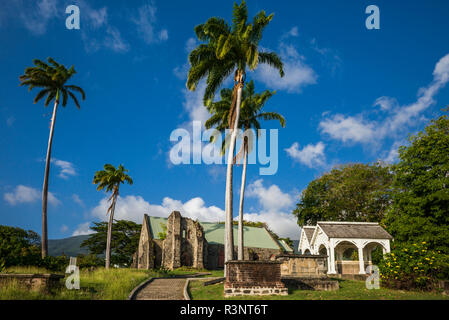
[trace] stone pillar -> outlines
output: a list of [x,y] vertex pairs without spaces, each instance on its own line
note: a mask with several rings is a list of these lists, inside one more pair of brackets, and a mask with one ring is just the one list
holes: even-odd
[[328,274],[336,274],[335,263],[335,248],[333,243],[331,240],[329,247],[329,258],[330,263],[328,267]]
[[359,265],[359,274],[366,274],[364,264],[364,259],[363,248],[360,244],[358,247]]
[[164,241],[164,245],[163,264],[166,268],[171,269],[177,268],[181,266],[181,216],[179,212],[173,211],[168,219],[167,226],[166,237]]
[[372,263],[372,252],[373,248],[366,248],[367,260],[370,263]]

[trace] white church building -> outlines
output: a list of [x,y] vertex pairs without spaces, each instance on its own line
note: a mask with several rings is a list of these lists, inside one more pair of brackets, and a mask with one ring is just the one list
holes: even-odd
[[[390,252],[390,242],[393,238],[388,232],[377,223],[353,222],[317,222],[316,226],[303,226],[298,247],[299,254],[322,255],[328,255],[328,261],[327,266],[328,270],[328,274],[366,274],[367,267],[372,265],[372,251],[379,247],[382,249],[383,254]],[[358,257],[358,261],[353,260]]]

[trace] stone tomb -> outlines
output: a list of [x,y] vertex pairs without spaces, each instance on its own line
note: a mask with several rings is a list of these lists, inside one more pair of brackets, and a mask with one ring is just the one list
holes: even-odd
[[280,268],[281,262],[275,261],[240,261],[234,260],[226,262],[226,281],[224,285],[224,296],[226,297],[246,295],[288,295],[288,290],[282,282]]
[[60,280],[64,278],[64,275],[54,274],[12,274],[0,273],[0,287],[5,286],[15,281],[19,286],[32,291],[40,291],[49,292],[52,288],[56,288],[61,286]]

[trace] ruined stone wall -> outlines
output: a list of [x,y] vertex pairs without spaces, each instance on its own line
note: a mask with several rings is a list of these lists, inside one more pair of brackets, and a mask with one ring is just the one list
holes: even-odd
[[154,267],[157,268],[162,266],[162,256],[163,246],[164,240],[158,239],[153,239],[154,257]]
[[141,233],[139,241],[138,249],[135,257],[137,261],[133,264],[137,266],[138,269],[150,269],[154,268],[154,255],[153,242],[150,233],[149,229],[147,216],[145,214]]
[[188,218],[182,218],[179,212],[175,211],[168,218],[166,237],[163,243],[162,258],[162,264],[165,268],[172,269],[178,268],[182,266],[186,266],[196,268],[204,268],[205,264],[204,262],[205,248],[207,243],[204,237],[204,233],[203,229],[199,223]]

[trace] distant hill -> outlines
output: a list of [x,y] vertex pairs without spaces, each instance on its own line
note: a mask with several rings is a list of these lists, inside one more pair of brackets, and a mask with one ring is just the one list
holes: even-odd
[[89,235],[82,235],[61,239],[48,239],[48,247],[49,255],[54,256],[58,256],[64,253],[66,256],[70,256],[75,257],[79,254],[88,254],[89,250],[85,247],[81,247],[81,243],[85,240],[89,238]]

